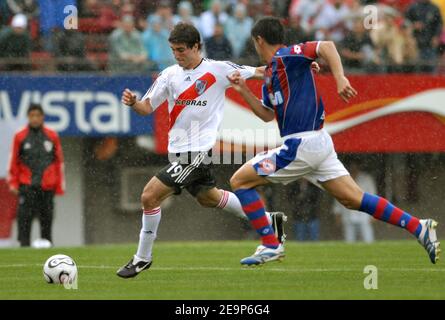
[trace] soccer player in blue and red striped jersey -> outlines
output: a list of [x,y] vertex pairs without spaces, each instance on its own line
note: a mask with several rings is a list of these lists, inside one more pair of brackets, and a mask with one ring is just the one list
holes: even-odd
[[310,64],[319,57],[323,58],[328,64],[335,79],[339,96],[346,102],[358,94],[345,76],[340,57],[334,43],[330,41],[307,42],[290,46],[283,45],[284,28],[278,19],[268,17],[259,20],[253,28],[251,33],[257,53],[267,64],[262,92],[262,100],[258,99],[246,85],[245,80],[236,73],[228,77],[234,87],[251,107],[254,113],[266,122],[276,119],[284,142],[281,147],[259,154],[240,168],[231,179],[231,185],[239,199],[246,214],[262,239],[262,243],[253,255],[240,261],[245,265],[255,265],[281,259],[284,255],[284,247],[272,237],[272,232],[265,216],[265,210],[255,187],[273,182],[286,184],[300,178],[305,178],[328,192],[347,208],[365,212],[377,219],[403,228],[415,236],[427,252],[432,263],[436,263],[440,251],[436,233],[437,222],[431,219],[420,219],[398,208],[382,197],[363,192],[351,177],[338,158],[330,135],[323,129],[324,115],[324,106],[317,90]]

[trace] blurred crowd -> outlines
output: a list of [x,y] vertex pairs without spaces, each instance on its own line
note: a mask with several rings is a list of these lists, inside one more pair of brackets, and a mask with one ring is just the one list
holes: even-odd
[[[337,44],[347,71],[363,73],[420,72],[442,74],[444,67],[445,30],[443,24],[443,16],[445,12],[445,0],[232,0],[210,0],[204,1],[165,0],[0,0],[0,71],[70,72],[77,71],[103,71],[111,73],[136,73],[155,72],[175,63],[168,41],[169,34],[176,23],[183,21],[195,25],[202,35],[204,57],[219,60],[231,60],[241,64],[260,65],[250,37],[250,30],[257,19],[264,16],[280,16],[286,26],[286,43],[291,44],[312,40],[332,40]],[[78,19],[73,18],[77,12]]]

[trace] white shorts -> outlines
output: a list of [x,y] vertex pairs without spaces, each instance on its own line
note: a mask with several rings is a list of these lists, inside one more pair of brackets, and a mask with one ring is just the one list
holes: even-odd
[[285,137],[284,144],[280,147],[258,154],[250,161],[257,173],[259,175],[274,183],[280,183],[287,184],[303,177],[321,188],[320,182],[325,182],[343,176],[350,174],[337,157],[331,136],[323,129],[316,131],[304,132]]

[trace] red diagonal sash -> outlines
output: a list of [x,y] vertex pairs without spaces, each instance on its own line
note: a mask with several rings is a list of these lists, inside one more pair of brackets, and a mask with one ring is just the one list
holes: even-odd
[[[196,81],[192,84],[192,85],[179,95],[178,100],[193,100],[200,96],[196,87]],[[187,106],[183,104],[175,104],[175,105],[170,113],[169,131],[173,127],[179,115],[183,110]],[[216,79],[214,75],[210,73],[207,73],[200,77],[197,81],[200,80],[206,82],[206,88],[200,93],[202,94],[212,86],[216,81]]]

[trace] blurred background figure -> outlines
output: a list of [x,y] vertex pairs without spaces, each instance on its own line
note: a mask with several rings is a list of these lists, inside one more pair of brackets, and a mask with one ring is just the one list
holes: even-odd
[[292,0],[290,4],[288,12],[290,18],[298,18],[295,20],[299,21],[299,25],[304,33],[308,34],[314,32],[314,23],[316,19],[321,12],[322,8],[326,1],[324,0]]
[[335,42],[339,42],[343,40],[345,31],[345,22],[347,17],[350,13],[350,9],[343,0],[334,0],[330,1],[327,1],[323,4],[319,13],[314,20],[313,27],[318,30],[315,32],[315,36],[316,40],[331,40]]
[[289,23],[286,29],[285,34],[285,43],[288,45],[292,45],[307,42],[305,41],[310,41],[313,37],[313,35],[306,33],[304,29],[301,26],[301,16],[297,15],[293,15],[295,16],[289,17]]
[[372,71],[372,65],[375,59],[375,54],[372,42],[368,33],[364,26],[363,18],[359,17],[353,18],[353,24],[352,29],[346,32],[345,37],[341,45],[341,50],[342,60],[344,61],[344,65],[352,71],[357,72],[361,70],[365,70]]
[[212,37],[208,38],[204,41],[205,45],[206,54],[208,58],[216,60],[228,60],[232,58],[232,47],[230,42],[225,35],[223,26],[218,23],[214,27],[214,33]]
[[198,30],[199,26],[199,20],[193,13],[193,8],[192,4],[188,1],[182,1],[178,4],[177,15],[174,16],[173,21],[175,25],[180,22],[188,23],[194,25]]
[[374,60],[378,66],[378,70],[382,72],[407,72],[415,70],[415,65],[419,63],[418,58],[418,47],[415,39],[412,33],[412,24],[409,20],[404,20],[396,10],[386,6],[381,6],[378,27],[370,31],[370,37],[375,48],[375,55]]
[[322,192],[320,189],[305,179],[301,179],[286,186],[287,193],[287,198],[291,202],[292,210],[290,213],[294,220],[294,229],[295,239],[299,241],[315,241],[319,240],[320,234],[320,224],[319,217]]
[[29,18],[36,16],[39,11],[38,1],[36,0],[7,0],[5,1],[7,4],[9,9],[14,15],[19,13],[24,14]]
[[143,32],[142,37],[142,41],[146,52],[148,52],[148,59],[156,64],[156,70],[160,71],[171,65],[176,63],[171,49],[168,40],[170,32],[164,28],[162,28],[162,19],[158,16],[154,16],[151,20],[151,25]]
[[408,7],[405,15],[408,20],[412,22],[414,31],[414,36],[417,42],[417,46],[419,50],[420,61],[419,72],[435,72],[439,53],[438,51],[440,40],[440,36],[442,32],[443,22],[439,8],[429,0],[417,0],[415,3]]
[[67,72],[80,72],[95,71],[96,69],[90,61],[86,57],[85,37],[84,34],[74,29],[64,29],[58,30],[54,33],[54,54],[57,59],[56,67],[58,71]]
[[216,24],[224,25],[226,22],[229,16],[224,10],[222,2],[219,0],[212,0],[210,9],[202,13],[199,19],[199,26],[198,30],[199,30],[204,40],[211,37],[215,34],[214,29]]
[[233,50],[233,58],[239,58],[246,42],[250,37],[250,32],[253,25],[253,20],[247,16],[247,10],[245,5],[240,3],[235,6],[233,16],[228,17],[225,27],[225,33],[230,43]]
[[18,14],[13,17],[10,27],[0,30],[0,59],[4,59],[3,65],[0,65],[0,69],[7,71],[26,71],[31,69],[30,61],[29,59],[32,46],[31,40],[27,28],[27,17],[23,14]]
[[153,24],[153,19],[160,19],[161,27],[161,29],[165,30],[169,32],[174,29],[173,28],[175,24],[174,19],[172,7],[170,1],[166,0],[162,0],[157,7],[155,12],[152,14],[148,15],[147,20],[147,25],[150,26]]
[[42,106],[35,104],[31,104],[28,110],[28,126],[18,131],[14,137],[9,168],[8,182],[11,193],[19,197],[19,205],[17,214],[18,224],[18,236],[21,247],[30,246],[31,229],[33,218],[38,217],[40,221],[41,237],[48,247],[52,245],[52,228],[54,204],[53,199],[55,194],[60,195],[64,194],[64,162],[62,148],[58,134],[44,125],[44,112]]
[[148,71],[149,65],[147,59],[147,53],[143,46],[141,33],[135,29],[135,22],[132,16],[127,15],[122,18],[120,27],[113,31],[109,37],[110,55],[110,64],[109,68],[112,73],[143,73]]
[[53,33],[56,29],[60,29],[64,28],[64,22],[66,15],[62,9],[68,6],[73,6],[77,8],[78,0],[39,0],[38,2],[40,10],[39,18],[40,34],[42,44],[41,44],[45,51],[49,52],[53,52],[54,49],[53,44]]
[[[355,242],[360,239],[362,241],[366,243],[371,243],[375,240],[373,227],[372,226],[372,216],[362,212],[347,209],[335,200],[332,211],[336,216],[336,220],[337,224],[342,226],[345,242]],[[351,176],[357,183],[361,187],[363,191],[375,194],[377,191],[376,184],[372,176],[362,171],[357,161],[353,161],[348,168]]]

